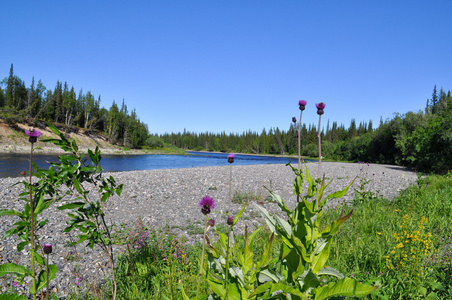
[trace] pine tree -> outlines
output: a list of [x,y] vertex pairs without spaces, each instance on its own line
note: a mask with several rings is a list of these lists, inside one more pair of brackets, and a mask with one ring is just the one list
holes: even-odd
[[5,103],[5,97],[3,89],[0,86],[0,108],[4,107]]
[[11,108],[15,107],[14,106],[14,79],[13,64],[11,64],[9,75],[7,81],[7,85],[5,95],[5,106]]
[[351,138],[355,137],[357,134],[356,123],[354,117],[351,121],[351,122],[350,126],[348,130],[349,136]]
[[29,118],[33,116],[33,105],[35,104],[36,98],[36,94],[34,84],[34,76],[32,77],[32,81],[29,91],[28,89],[27,106],[27,117]]

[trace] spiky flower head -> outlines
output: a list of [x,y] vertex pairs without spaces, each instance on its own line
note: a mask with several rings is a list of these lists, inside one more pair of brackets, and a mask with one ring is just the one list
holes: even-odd
[[317,114],[320,115],[324,114],[324,108],[327,106],[322,102],[318,103],[316,105],[317,111],[318,109]]
[[232,163],[234,162],[235,154],[229,154],[227,158],[229,163],[233,164]]
[[29,136],[29,141],[30,143],[34,143],[38,140],[36,139],[41,136],[41,132],[39,130],[35,129],[31,129],[29,130],[25,130],[26,135]]
[[303,100],[299,100],[299,108],[301,111],[305,110],[305,109],[307,102],[308,101]]
[[205,215],[209,214],[214,207],[215,207],[215,203],[213,199],[214,198],[208,197],[210,196],[205,196],[200,200],[199,205],[201,208],[201,212]]
[[296,117],[292,117],[292,122],[295,123],[297,122]]
[[229,225],[233,225],[234,221],[233,217],[232,216],[228,216],[227,220],[227,224]]
[[44,252],[45,254],[49,254],[52,253],[52,244],[45,244],[44,247]]

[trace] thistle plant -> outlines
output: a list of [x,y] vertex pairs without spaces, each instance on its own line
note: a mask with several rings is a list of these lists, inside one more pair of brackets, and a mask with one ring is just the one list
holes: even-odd
[[[261,259],[256,259],[254,255],[254,242],[256,237],[263,228],[263,225],[250,234],[246,226],[245,231],[244,244],[239,243],[234,234],[234,227],[240,219],[245,209],[245,204],[235,217],[228,216],[227,223],[231,229],[227,236],[223,233],[217,231],[219,239],[219,247],[212,246],[209,241],[208,265],[207,274],[207,281],[209,285],[215,293],[221,299],[258,299],[258,296],[254,294],[257,288],[262,284],[272,280],[273,276],[272,272],[268,267],[271,261],[271,251],[273,239],[273,234],[269,242],[265,248]],[[263,299],[269,299],[270,294],[268,292]],[[229,248],[229,257],[227,252]]]
[[[293,211],[288,208],[281,197],[273,192],[269,192],[286,217],[282,218],[278,215],[271,215],[265,208],[255,204],[263,216],[268,226],[273,233],[280,236],[283,243],[278,259],[281,265],[280,272],[273,271],[272,280],[261,285],[255,290],[252,296],[270,294],[276,299],[311,299],[320,300],[338,296],[361,296],[366,295],[374,291],[376,287],[362,284],[351,278],[347,278],[337,270],[326,265],[328,259],[333,238],[338,232],[340,228],[351,216],[353,211],[341,216],[321,231],[320,225],[323,209],[329,200],[343,197],[355,180],[341,190],[334,192],[324,198],[325,190],[331,182],[325,183],[325,178],[316,180],[311,177],[308,167],[305,168],[305,174],[288,163],[295,174],[294,189],[294,194],[302,200],[298,203]],[[320,177],[321,151],[320,126],[321,116],[326,105],[320,102],[317,106],[319,117],[319,160],[318,177]],[[303,184],[305,177],[309,188],[303,196]],[[337,281],[332,281],[327,284],[323,284],[328,276],[335,277]]]
[[199,295],[199,293],[200,281],[203,274],[204,262],[205,250],[206,240],[207,236],[206,235],[209,222],[207,215],[211,212],[211,210],[215,208],[215,203],[214,199],[208,196],[206,196],[201,199],[199,203],[199,207],[201,207],[201,211],[204,215],[204,230],[203,234],[202,253],[201,257],[200,262],[198,277],[198,283],[197,288],[196,299],[198,299]]
[[[42,220],[38,221],[38,217],[43,211],[49,207],[54,200],[51,188],[43,182],[32,183],[33,167],[38,168],[33,162],[33,147],[37,140],[41,135],[40,131],[36,129],[25,130],[31,144],[30,159],[29,180],[20,182],[24,185],[24,192],[20,194],[20,200],[24,201],[23,211],[9,210],[11,209],[0,210],[0,216],[15,216],[20,218],[20,221],[14,223],[12,228],[5,232],[4,236],[17,235],[21,241],[17,245],[17,252],[24,250],[26,246],[30,247],[30,251],[31,270],[24,266],[13,263],[8,263],[0,265],[0,276],[8,274],[14,274],[18,283],[23,283],[26,276],[31,278],[32,283],[29,292],[35,300],[38,292],[43,290],[44,287],[48,286],[48,281],[53,279],[58,269],[55,265],[46,265],[43,256],[42,249],[39,255],[39,237],[38,232],[47,224],[48,220]],[[39,267],[40,271],[36,274],[36,267]],[[26,299],[24,295],[17,299]]]
[[47,293],[47,298],[49,298],[49,291],[50,293],[49,284],[49,263],[48,265],[49,259],[49,254],[53,253],[52,252],[52,244],[45,244],[44,247],[44,253],[45,253],[47,257],[46,262],[46,275]]
[[[298,170],[301,171],[301,163],[302,159],[301,154],[301,130],[302,114],[305,109],[307,102],[308,101],[303,100],[299,100],[299,104],[300,116],[298,127]],[[295,121],[296,123],[296,120]]]
[[318,169],[317,178],[319,181],[321,174],[321,162],[322,158],[321,145],[321,117],[324,113],[324,108],[327,106],[322,102],[316,104],[317,112],[317,113],[319,116],[318,135],[318,148],[319,156]]

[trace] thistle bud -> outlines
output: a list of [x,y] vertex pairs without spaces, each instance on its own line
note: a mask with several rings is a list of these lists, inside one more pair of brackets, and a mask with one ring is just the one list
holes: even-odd
[[52,253],[52,244],[45,244],[44,247],[44,252],[45,254],[49,254]]

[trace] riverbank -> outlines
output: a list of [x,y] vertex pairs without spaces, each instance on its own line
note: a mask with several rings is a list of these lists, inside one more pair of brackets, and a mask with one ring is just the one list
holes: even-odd
[[[120,198],[115,196],[106,204],[105,211],[108,222],[131,227],[140,217],[146,226],[162,227],[166,225],[178,236],[185,236],[190,243],[201,241],[203,216],[198,205],[199,199],[206,195],[213,197],[217,204],[210,216],[216,220],[217,226],[225,223],[225,213],[228,208],[229,182],[229,166],[181,169],[138,171],[112,173],[117,182],[125,185]],[[59,271],[52,285],[59,295],[64,295],[72,287],[76,269],[82,273],[85,279],[102,284],[104,275],[110,272],[104,256],[98,248],[91,249],[82,246],[68,247],[67,241],[74,238],[76,234],[69,235],[63,232],[66,218],[65,212],[58,211],[54,205],[42,216],[50,221],[41,233],[43,243],[53,243],[54,251],[50,261],[58,266]],[[293,194],[293,183],[294,175],[289,167],[282,165],[262,165],[240,166],[232,165],[232,191],[244,199],[252,196],[262,202],[267,209],[272,212],[278,211],[276,204],[265,202],[268,195],[267,188],[281,195],[288,207],[293,208],[296,203],[296,198]],[[343,188],[359,175],[372,180],[367,187],[390,200],[400,191],[416,181],[417,177],[415,173],[402,167],[385,165],[370,165],[324,162],[320,172],[333,181],[327,189],[327,193]],[[0,178],[0,209],[21,209],[23,202],[17,199],[21,191],[21,185],[11,186],[22,178]],[[0,263],[15,262],[23,264],[28,262],[28,251],[16,252],[17,237],[9,237],[0,241]],[[263,224],[263,220],[254,205],[249,205],[236,227],[238,231],[243,231],[245,225],[251,228]],[[11,216],[2,216],[0,220],[0,235],[7,231],[18,218]],[[329,206],[336,206],[343,202],[349,202],[354,196],[353,188],[359,188],[357,179],[345,198],[331,200]],[[308,168],[314,177],[317,173],[318,163],[307,163]],[[232,213],[236,214],[243,204],[232,203]],[[124,249],[117,245],[116,250],[118,254]],[[7,284],[11,283],[5,280],[2,284]]]
[[[75,140],[77,143],[81,152],[87,153],[89,149],[93,150],[98,146],[103,155],[131,155],[154,154],[186,154],[183,149],[175,148],[139,149],[131,149],[110,144],[106,135],[98,132],[92,132],[79,128],[72,128],[64,135],[69,139]],[[28,138],[24,131],[30,129],[29,124],[19,123],[12,126],[5,124],[0,118],[0,154],[5,153],[10,153],[19,154],[30,153],[30,144]],[[63,154],[62,150],[52,144],[41,142],[45,139],[58,138],[44,123],[38,128],[41,131],[42,135],[34,145],[34,153],[43,154]],[[58,129],[64,132],[63,128]]]

